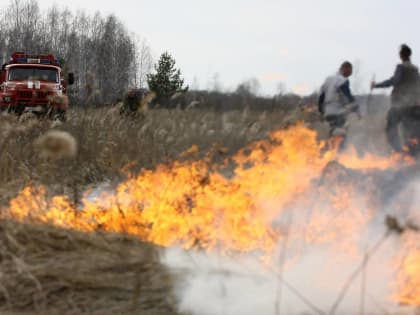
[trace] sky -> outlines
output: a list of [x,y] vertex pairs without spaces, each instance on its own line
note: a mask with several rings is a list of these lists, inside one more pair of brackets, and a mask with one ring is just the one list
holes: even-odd
[[406,43],[413,48],[413,62],[420,61],[419,20],[420,0],[358,0],[348,1],[326,0],[134,0],[104,1],[92,0],[37,0],[42,11],[55,4],[61,7],[67,7],[74,11],[80,9],[90,13],[98,11],[105,15],[114,14],[123,22],[129,31],[137,34],[149,43],[156,61],[162,52],[168,51],[175,59],[188,85],[204,89],[211,87],[216,77],[224,90],[234,90],[239,83],[255,77],[260,81],[260,95],[277,94],[281,85],[283,91],[305,94],[318,90],[325,77],[335,72],[342,61],[349,60],[355,64],[355,73],[351,79],[354,92],[367,92],[369,83],[374,75],[377,81],[390,78],[398,61],[399,44]]

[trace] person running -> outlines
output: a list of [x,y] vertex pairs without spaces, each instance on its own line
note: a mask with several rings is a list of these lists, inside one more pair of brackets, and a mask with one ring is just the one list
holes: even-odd
[[352,75],[353,67],[351,63],[345,60],[340,67],[338,73],[327,77],[320,90],[320,94],[318,102],[318,107],[320,112],[323,116],[330,126],[330,136],[345,136],[346,132],[346,120],[349,113],[353,111],[357,111],[358,107],[352,94],[350,87],[349,77]]

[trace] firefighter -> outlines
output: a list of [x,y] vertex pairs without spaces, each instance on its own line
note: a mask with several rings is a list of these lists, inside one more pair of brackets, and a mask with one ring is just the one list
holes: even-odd
[[411,59],[412,51],[410,47],[403,43],[400,48],[399,55],[401,62],[396,68],[393,76],[389,79],[379,83],[371,82],[371,88],[384,88],[393,87],[391,94],[391,108],[388,112],[387,117],[387,123],[386,130],[389,142],[397,150],[402,150],[405,144],[399,125],[405,120],[414,114],[418,117],[418,108],[420,97],[420,76],[418,67],[411,63]]
[[325,120],[330,124],[330,136],[345,136],[346,132],[346,119],[349,113],[353,111],[357,112],[359,106],[355,103],[355,99],[351,92],[349,78],[352,74],[353,67],[351,63],[345,60],[340,67],[338,73],[327,77],[321,88],[318,103],[318,107]]

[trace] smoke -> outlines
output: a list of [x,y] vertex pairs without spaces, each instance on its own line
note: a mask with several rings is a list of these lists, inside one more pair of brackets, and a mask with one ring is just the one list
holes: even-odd
[[[275,264],[271,265],[260,264],[255,258],[245,257],[229,259],[213,254],[187,252],[177,249],[168,249],[163,261],[171,270],[179,275],[179,280],[175,289],[178,298],[180,311],[188,314],[201,315],[234,315],[273,314],[328,314],[338,299],[338,294],[356,268],[363,260],[363,256],[348,253],[327,247],[316,246],[307,250],[304,255],[286,266],[282,275]],[[392,241],[382,248],[382,254],[375,257],[368,266],[365,273],[366,277],[365,311],[371,314],[383,314],[383,310],[390,312],[397,309],[394,303],[390,302],[392,277],[389,254],[392,250]],[[359,314],[362,303],[361,293],[362,281],[360,275],[355,280],[335,314]]]
[[348,131],[347,136],[348,142],[360,152],[369,152],[382,155],[390,152],[391,149],[387,141],[385,133],[386,120],[386,116],[390,106],[390,101],[389,97],[378,95],[371,95],[360,100],[360,105],[361,119],[358,119],[356,114],[350,114],[348,118]]
[[[172,248],[167,249],[162,261],[176,276],[177,281],[174,291],[177,297],[180,312],[195,315],[249,315],[260,314],[271,315],[288,314],[292,315],[317,314],[415,314],[413,308],[399,304],[396,295],[401,284],[397,282],[406,252],[404,247],[409,241],[412,251],[413,246],[420,250],[418,234],[409,228],[420,226],[420,215],[416,207],[420,202],[420,178],[417,173],[409,177],[402,173],[385,171],[374,184],[382,205],[373,209],[367,200],[372,197],[371,192],[363,190],[363,180],[370,181],[366,176],[352,179],[362,187],[350,195],[347,206],[338,211],[332,204],[316,198],[316,193],[312,191],[287,209],[268,209],[271,213],[277,211],[278,216],[272,224],[284,232],[275,250],[266,257],[261,253],[234,254],[229,257],[217,250],[209,253]],[[366,121],[359,123],[364,129],[353,126],[351,130],[351,140],[357,147],[383,153],[388,150],[385,140],[376,136],[384,126],[386,109],[367,116],[373,121],[372,126],[367,126]],[[389,215],[396,219],[404,233],[394,226],[395,231],[385,224]],[[327,183],[327,188],[334,189],[341,184],[335,181]],[[414,281],[414,287],[420,284]],[[338,193],[346,191],[337,189]]]
[[[178,300],[180,312],[195,315],[246,315],[263,314],[267,315],[288,314],[382,314],[396,312],[402,315],[404,310],[410,315],[411,308],[404,309],[393,300],[393,296],[396,291],[396,273],[395,262],[401,247],[401,241],[396,234],[386,238],[386,228],[383,222],[385,214],[377,214],[363,229],[355,230],[353,235],[348,235],[355,248],[344,246],[340,239],[329,242],[299,246],[298,238],[279,242],[273,261],[266,263],[259,254],[236,255],[232,259],[214,252],[208,253],[193,251],[185,251],[175,248],[168,249],[162,261],[178,278],[175,290]],[[368,258],[366,267],[362,268],[364,260]],[[343,300],[339,299],[344,289]]]

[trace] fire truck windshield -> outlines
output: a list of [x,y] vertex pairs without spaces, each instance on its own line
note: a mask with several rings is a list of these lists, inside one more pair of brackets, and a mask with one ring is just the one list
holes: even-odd
[[58,71],[52,68],[20,67],[12,67],[9,71],[9,75],[8,79],[11,81],[37,80],[44,81],[53,82],[58,83]]

